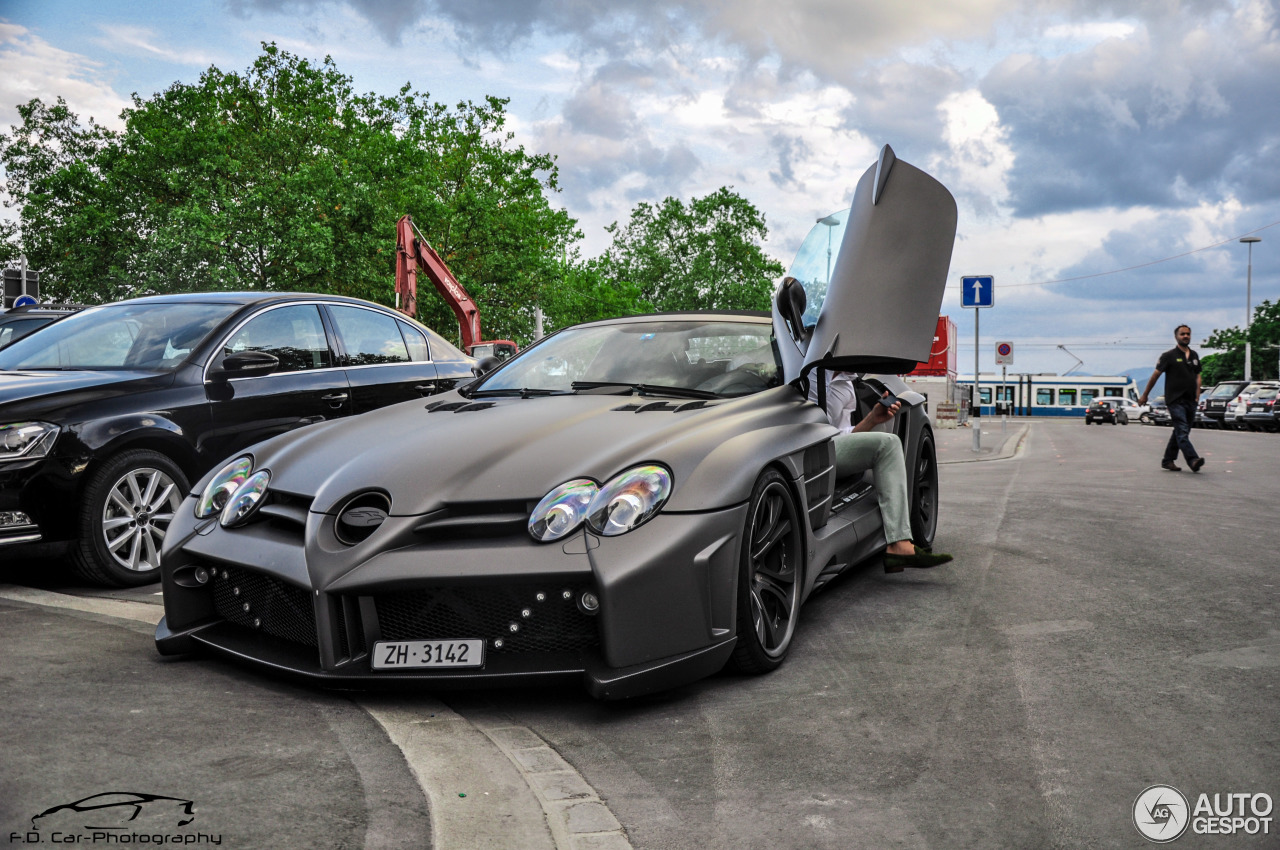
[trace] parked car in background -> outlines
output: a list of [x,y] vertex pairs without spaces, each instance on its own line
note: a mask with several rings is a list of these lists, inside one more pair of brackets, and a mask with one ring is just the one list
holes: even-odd
[[31,304],[0,312],[0,349],[4,348],[38,329],[85,308],[80,305]]
[[1104,423],[1127,425],[1129,421],[1128,409],[1131,404],[1120,398],[1109,398],[1095,399],[1086,409],[1085,424]]
[[1256,381],[1247,385],[1227,407],[1224,412],[1223,421],[1223,428],[1231,430],[1251,430],[1243,418],[1247,412],[1251,401],[1261,389],[1272,388],[1280,385],[1274,381]]
[[1280,431],[1280,407],[1277,403],[1277,399],[1280,394],[1280,384],[1274,384],[1259,389],[1253,396],[1248,405],[1247,411],[1236,419],[1243,421],[1246,426],[1253,430],[1272,432]]
[[[155,296],[82,310],[0,350],[0,548],[24,543],[70,541],[74,568],[85,578],[104,585],[131,586],[158,580],[160,547],[169,524],[192,483],[221,460],[255,442],[301,427],[436,393],[473,378],[474,360],[428,329],[385,307],[355,299],[311,294],[213,293]],[[388,443],[403,435],[387,433]]]
[[1207,428],[1221,428],[1227,408],[1233,403],[1242,390],[1250,384],[1242,380],[1223,381],[1216,385],[1204,400],[1204,423]]
[[1149,418],[1146,424],[1161,425],[1171,425],[1171,416],[1169,415],[1168,408],[1163,396],[1159,396],[1151,400]]

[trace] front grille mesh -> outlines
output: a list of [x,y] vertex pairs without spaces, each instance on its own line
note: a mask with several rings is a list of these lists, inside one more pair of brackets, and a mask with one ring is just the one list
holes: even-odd
[[232,567],[218,567],[212,570],[213,597],[217,613],[228,621],[287,641],[312,647],[318,647],[317,631],[314,607],[310,592],[266,575]]
[[[574,651],[598,647],[599,639],[595,618],[581,613],[576,600],[586,588],[547,584],[540,586],[482,586],[444,587],[378,596],[374,598],[382,640],[434,640],[484,638],[490,651],[506,653]],[[502,639],[501,647],[495,647],[494,639]]]

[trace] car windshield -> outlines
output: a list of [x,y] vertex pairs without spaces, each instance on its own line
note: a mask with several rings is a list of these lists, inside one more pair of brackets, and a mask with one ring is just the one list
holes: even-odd
[[1216,387],[1209,397],[1214,399],[1233,398],[1238,394],[1244,385],[1236,383],[1234,384],[1223,384]]
[[240,305],[233,304],[159,303],[141,304],[128,302],[85,310],[54,323],[0,351],[0,370],[116,370],[161,371],[175,367]]
[[707,396],[742,396],[780,384],[780,370],[772,339],[772,327],[769,323],[689,320],[657,320],[566,329],[529,349],[500,368],[469,391],[469,395],[594,391],[618,389],[661,394]]

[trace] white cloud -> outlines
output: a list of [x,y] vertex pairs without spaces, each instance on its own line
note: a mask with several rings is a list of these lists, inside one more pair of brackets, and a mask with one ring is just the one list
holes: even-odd
[[118,115],[130,102],[117,94],[104,74],[104,64],[84,56],[56,48],[24,27],[0,19],[0,67],[5,70],[0,76],[0,127],[6,128],[21,123],[16,106],[37,97],[50,104],[60,95],[70,107],[84,122],[91,116],[100,124],[117,129],[123,126]]
[[113,52],[164,60],[170,62],[203,68],[218,62],[214,54],[192,49],[188,47],[177,49],[166,43],[163,35],[147,27],[123,25],[106,25],[102,27],[103,36],[93,40],[99,45]]

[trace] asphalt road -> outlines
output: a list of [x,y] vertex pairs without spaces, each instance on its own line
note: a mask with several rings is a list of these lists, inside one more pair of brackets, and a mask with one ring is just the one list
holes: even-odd
[[[1134,799],[1151,784],[1171,784],[1195,806],[1199,795],[1280,794],[1280,636],[1274,531],[1280,499],[1280,437],[1197,430],[1192,438],[1209,462],[1201,474],[1158,469],[1167,429],[1036,422],[1027,433],[988,424],[982,456],[971,454],[971,431],[940,432],[943,505],[937,548],[957,556],[947,567],[888,575],[871,567],[845,577],[808,602],[789,663],[764,678],[721,675],[673,692],[619,704],[596,703],[576,689],[498,691],[394,698],[322,692],[281,684],[218,661],[159,659],[150,642],[155,588],[104,594],[76,586],[40,564],[0,565],[0,674],[6,709],[0,740],[0,843],[44,810],[107,791],[157,794],[193,801],[196,821],[176,831],[201,830],[230,847],[364,847],[783,848],[1052,848],[1145,846],[1133,822]],[[1276,847],[1278,814],[1270,811],[1269,835],[1181,835],[1174,847]],[[175,832],[152,803],[145,813],[156,833]]]

